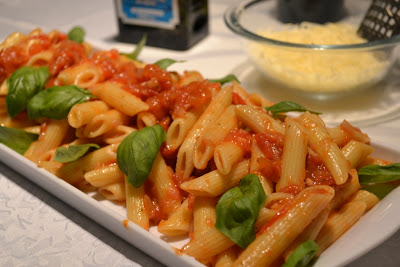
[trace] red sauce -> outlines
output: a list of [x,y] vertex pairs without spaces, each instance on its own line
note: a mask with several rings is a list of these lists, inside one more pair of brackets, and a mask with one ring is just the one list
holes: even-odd
[[143,200],[144,208],[149,217],[149,220],[153,222],[154,224],[158,224],[163,218],[164,219],[159,206],[155,199],[150,198],[147,194],[145,196],[144,194]]
[[128,224],[129,226],[129,220],[126,219],[122,221],[122,224],[125,229],[129,230]]
[[250,132],[242,129],[236,129],[234,130],[233,130],[229,133],[226,136],[223,140],[222,143],[227,142],[231,142],[241,147],[245,155],[251,152],[251,137],[252,137]]
[[53,57],[49,64],[49,71],[52,76],[56,76],[59,72],[69,67],[79,63],[82,60],[86,58],[86,52],[84,46],[72,41],[66,40],[61,42],[57,48]]
[[263,153],[262,157],[258,158],[257,162],[259,167],[258,171],[266,178],[273,182],[278,182],[281,172],[281,159],[283,151],[284,136],[282,134],[273,132],[269,132],[267,133],[259,134],[255,134],[254,136],[258,146]]
[[306,165],[306,178],[308,178],[312,180],[315,186],[316,185],[331,185],[329,186],[335,185],[334,179],[329,171],[320,158],[316,156],[309,155],[307,156]]
[[26,63],[28,59],[28,57],[22,50],[17,47],[11,47],[0,50],[0,83],[1,83],[6,79],[17,69]]
[[279,158],[281,158],[283,150],[284,139],[284,135],[280,133],[274,132],[269,132],[260,134],[256,134],[254,135],[258,146],[266,157],[270,159]]
[[[119,58],[119,54],[117,50],[113,49],[112,50],[106,51],[100,51],[96,52],[91,56],[90,61],[94,63],[102,72],[104,80],[107,80],[112,78],[117,72],[117,67],[116,62]],[[134,64],[130,64],[128,65],[133,65],[134,67]]]
[[23,43],[27,43],[31,41],[29,40],[36,40],[29,46],[29,50],[27,52],[27,54],[30,56],[38,53],[44,50],[45,50],[49,49],[52,44],[52,42],[48,36],[44,34],[42,34],[33,36],[27,38]]
[[232,98],[232,103],[235,105],[244,105],[248,104],[246,102],[238,93],[234,92],[233,91]]
[[292,184],[280,189],[279,192],[288,193],[293,195],[296,196],[304,189],[304,184],[303,186],[296,184]]

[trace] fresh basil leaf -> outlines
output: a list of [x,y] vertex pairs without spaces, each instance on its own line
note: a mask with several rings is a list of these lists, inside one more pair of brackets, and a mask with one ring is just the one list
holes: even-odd
[[367,184],[362,186],[362,189],[370,192],[374,194],[381,200],[385,197],[394,189],[398,187],[398,184],[388,183],[376,183],[372,184]]
[[398,180],[400,179],[400,163],[394,163],[387,165],[383,166],[379,165],[373,165],[365,166],[359,169],[358,173],[360,182],[360,184],[381,183],[389,182],[393,181]]
[[122,53],[122,55],[124,55],[128,57],[129,59],[133,60],[137,60],[138,57],[141,51],[145,45],[147,40],[147,36],[145,33],[142,38],[136,46],[134,50],[130,53]]
[[89,100],[93,95],[87,90],[78,87],[74,85],[68,85],[66,86],[54,86],[42,91],[37,94],[29,101],[28,106],[28,118],[33,119],[42,117],[46,117],[54,119],[62,119],[66,118],[69,112],[73,105],[85,102]]
[[85,32],[85,31],[82,27],[78,26],[75,26],[69,31],[67,35],[69,40],[73,41],[77,43],[80,43],[84,42]]
[[2,143],[15,151],[20,154],[23,155],[29,147],[32,142],[38,139],[38,134],[31,133],[24,131],[20,129],[11,128],[0,126],[0,143]]
[[68,148],[64,147],[58,147],[54,155],[53,160],[58,162],[65,163],[71,162],[76,160],[80,158],[90,151],[95,150],[93,149],[98,149],[101,147],[97,144],[93,143],[87,143],[89,144],[73,145],[69,146]]
[[238,83],[240,83],[237,77],[233,74],[228,74],[228,75],[222,78],[218,79],[212,79],[208,80],[212,83],[215,83],[216,82],[221,84],[222,85],[226,83],[232,82],[235,81]]
[[290,101],[282,101],[264,109],[271,112],[273,115],[285,113],[290,112],[303,112],[308,111],[311,113],[318,114],[322,114],[319,112],[309,110],[297,103]]
[[308,265],[313,258],[316,252],[319,248],[319,246],[312,240],[308,240],[303,243],[291,254],[289,258],[282,266],[283,267],[304,267],[308,266]]
[[177,61],[172,59],[166,58],[165,59],[161,59],[155,62],[154,64],[158,65],[161,69],[165,70],[171,65],[177,62],[184,62],[182,61]]
[[227,236],[240,247],[245,248],[255,239],[254,225],[258,217],[259,212],[263,206],[266,198],[263,188],[257,175],[249,174],[241,179],[238,186],[229,190],[222,195],[216,207],[217,217],[215,227],[221,232]]
[[19,113],[27,108],[28,103],[31,98],[39,92],[44,89],[47,80],[50,75],[47,67],[41,67],[37,68],[29,66],[25,66],[20,68],[13,72],[7,81],[8,91],[6,98],[6,107],[8,113],[11,118],[15,118]]
[[155,126],[146,127],[138,131],[133,132],[124,139],[119,146],[117,152],[117,162],[119,167],[126,176],[129,183],[138,189],[145,182],[151,170],[155,158],[160,148],[166,137],[166,131],[159,125],[153,125]]

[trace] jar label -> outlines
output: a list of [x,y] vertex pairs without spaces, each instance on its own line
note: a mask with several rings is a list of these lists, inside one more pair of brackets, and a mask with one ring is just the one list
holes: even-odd
[[116,6],[118,15],[122,22],[126,24],[137,25],[161,28],[170,29],[174,29],[177,24],[179,24],[179,7],[177,1],[179,0],[116,0]]

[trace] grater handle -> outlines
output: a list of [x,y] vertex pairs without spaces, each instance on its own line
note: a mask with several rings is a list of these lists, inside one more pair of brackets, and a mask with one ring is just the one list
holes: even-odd
[[373,0],[362,21],[360,25],[358,30],[358,34],[369,41],[372,41],[390,38],[395,35],[400,33],[400,0]]

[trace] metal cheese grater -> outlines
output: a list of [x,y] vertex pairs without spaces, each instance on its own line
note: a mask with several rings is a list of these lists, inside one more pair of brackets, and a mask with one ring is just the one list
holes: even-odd
[[363,20],[360,25],[358,30],[358,34],[369,41],[371,41],[390,38],[395,35],[400,33],[400,0],[373,0]]

